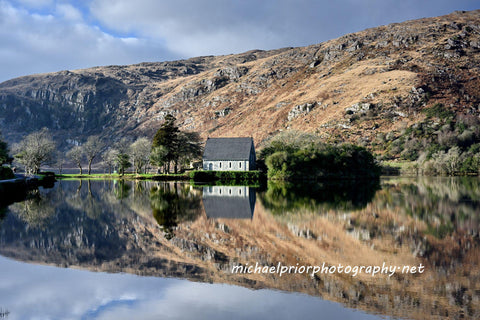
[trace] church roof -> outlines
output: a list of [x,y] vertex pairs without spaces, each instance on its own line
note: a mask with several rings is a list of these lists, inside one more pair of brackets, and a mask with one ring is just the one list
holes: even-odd
[[254,188],[243,186],[209,186],[207,187],[203,187],[203,193],[202,200],[207,217],[215,219],[217,218],[236,219],[252,219],[256,200],[256,192]]
[[203,156],[203,160],[249,160],[252,148],[253,142],[253,138],[249,137],[243,137],[239,138],[208,138],[205,147]]

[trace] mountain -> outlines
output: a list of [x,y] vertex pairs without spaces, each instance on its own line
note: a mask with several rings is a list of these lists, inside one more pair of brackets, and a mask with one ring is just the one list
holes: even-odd
[[18,142],[25,134],[47,126],[63,150],[77,143],[83,143],[89,135],[99,134],[112,143],[124,136],[153,136],[167,113],[175,115],[181,128],[200,132],[203,138],[225,136],[253,136],[257,145],[267,138],[283,130],[293,129],[317,133],[330,142],[345,141],[368,144],[379,136],[390,132],[399,135],[402,130],[425,119],[424,109],[440,104],[457,114],[480,116],[480,11],[456,12],[445,16],[409,21],[370,29],[311,46],[264,51],[257,50],[235,55],[202,57],[170,62],[147,63],[125,66],[109,66],[19,77],[0,84],[0,121],[2,133],[9,142]]

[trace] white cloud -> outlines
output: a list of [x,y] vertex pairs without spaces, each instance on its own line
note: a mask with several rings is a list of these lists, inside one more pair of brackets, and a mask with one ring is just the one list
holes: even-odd
[[17,7],[6,1],[0,1],[0,62],[0,82],[17,76],[71,69],[84,68],[101,65],[124,64],[138,63],[144,61],[162,61],[170,59],[174,56],[163,46],[161,41],[153,39],[135,39],[135,37],[127,37],[121,38],[103,31],[93,24],[88,24],[82,15],[81,11],[70,4],[61,3],[46,13],[39,13],[23,7]]
[[475,8],[471,1],[459,0],[454,3],[448,0],[427,0],[420,2],[413,0],[396,1],[373,0],[360,1],[356,0],[323,1],[313,0],[248,0],[236,1],[214,0],[183,0],[167,1],[145,0],[92,0],[90,7],[92,15],[103,25],[118,32],[133,33],[140,37],[163,38],[170,49],[183,55],[192,56],[202,54],[221,54],[244,51],[252,49],[269,49],[290,46],[299,46],[317,43],[352,32],[379,25],[427,16],[446,14],[454,10]]
[[0,0],[0,77],[0,81],[16,76],[36,73],[88,67],[98,65],[127,64],[145,61],[164,61],[202,55],[238,53],[253,49],[271,49],[289,46],[300,46],[317,43],[368,27],[422,17],[444,14],[457,10],[467,10],[476,9],[473,1],[465,0],[427,0],[420,2],[413,0],[398,2],[379,0],[341,0],[337,1],[317,0],[246,0],[238,1],[216,0],[134,0]]
[[269,10],[273,7],[257,2],[254,9],[252,1],[230,2],[221,0],[203,1],[193,1],[183,0],[168,2],[163,2],[150,0],[126,1],[94,0],[91,4],[91,13],[104,25],[110,29],[125,33],[134,33],[142,37],[164,39],[166,44],[169,49],[184,56],[192,56],[208,54],[221,54],[236,53],[256,48],[260,49],[275,48],[282,40],[269,21]]
[[56,8],[56,12],[62,17],[67,20],[72,21],[81,21],[82,19],[82,15],[81,11],[77,9],[73,6],[72,5],[63,3],[64,4],[57,4]]

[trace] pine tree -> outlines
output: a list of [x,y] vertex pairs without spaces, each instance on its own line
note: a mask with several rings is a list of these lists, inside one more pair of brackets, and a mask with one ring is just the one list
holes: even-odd
[[178,127],[175,124],[176,118],[170,114],[165,117],[165,121],[159,129],[155,135],[152,142],[152,148],[163,146],[166,151],[164,158],[165,168],[166,173],[169,173],[169,170],[171,162],[178,158],[178,147],[179,141],[178,137],[180,132]]

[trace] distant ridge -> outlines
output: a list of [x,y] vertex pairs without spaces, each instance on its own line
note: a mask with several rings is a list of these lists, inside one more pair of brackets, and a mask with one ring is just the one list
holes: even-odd
[[170,113],[176,116],[181,129],[199,131],[203,137],[252,136],[257,145],[270,136],[284,130],[292,129],[318,133],[327,141],[346,141],[369,144],[381,133],[398,133],[404,128],[422,120],[424,116],[420,111],[437,103],[442,103],[456,113],[479,115],[480,89],[480,10],[466,12],[456,12],[445,16],[422,19],[373,28],[319,44],[298,48],[286,48],[268,51],[257,50],[235,55],[200,57],[177,61],[139,64],[127,66],[111,66],[27,76],[9,80],[0,84],[0,124],[2,133],[9,142],[18,142],[25,134],[44,127],[49,127],[62,149],[67,149],[75,143],[83,143],[89,135],[100,134],[111,144],[123,137],[153,136],[166,114]]

